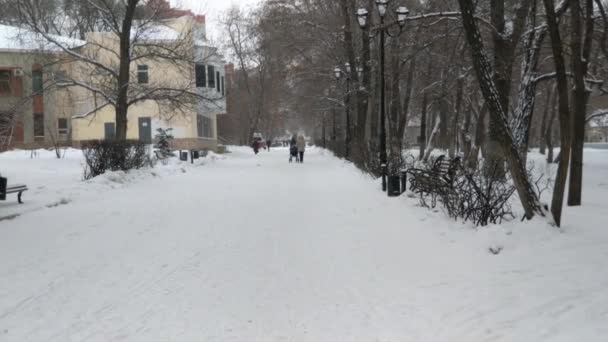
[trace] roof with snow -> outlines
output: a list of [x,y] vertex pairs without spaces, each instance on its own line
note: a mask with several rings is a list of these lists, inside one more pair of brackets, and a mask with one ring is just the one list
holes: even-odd
[[[33,51],[58,52],[63,50],[55,44],[51,42],[40,34],[24,29],[0,24],[0,51]],[[67,37],[54,35],[49,35],[49,38],[68,48],[74,48],[82,46],[87,43],[84,41]]]
[[180,39],[181,35],[178,31],[168,26],[160,25],[153,26],[142,28],[134,28],[131,33],[131,38],[133,39],[138,38],[138,40],[149,41],[175,41]]

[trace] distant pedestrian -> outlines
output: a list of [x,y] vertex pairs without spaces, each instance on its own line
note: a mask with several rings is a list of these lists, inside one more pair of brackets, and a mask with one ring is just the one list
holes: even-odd
[[256,137],[255,137],[252,142],[251,147],[253,148],[254,152],[256,155],[258,154],[260,149],[263,147],[263,143],[261,139]]
[[299,162],[302,163],[303,163],[304,152],[305,152],[306,147],[306,143],[305,139],[301,134],[299,137],[298,135],[296,146],[297,144],[297,148],[299,155]]
[[271,140],[267,140],[267,148],[270,153],[270,148],[272,144],[272,141]]
[[294,158],[297,164],[299,161],[297,143],[297,139],[295,135],[294,135],[290,141],[289,144],[289,149],[290,155],[289,160],[290,164]]

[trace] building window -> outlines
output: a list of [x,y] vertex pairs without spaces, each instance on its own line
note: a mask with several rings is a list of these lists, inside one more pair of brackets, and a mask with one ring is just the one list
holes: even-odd
[[0,70],[0,95],[10,95],[11,93],[11,71],[9,70]]
[[221,90],[220,73],[218,72],[220,71],[216,72],[216,80],[217,80],[216,84],[216,88],[217,92],[220,92]]
[[197,64],[196,63],[195,68],[196,87],[202,88],[206,87],[206,65],[201,64]]
[[59,86],[63,86],[67,85],[69,81],[66,71],[62,70],[59,70],[54,73],[54,80],[56,85]]
[[40,137],[44,137],[44,115],[41,113],[35,113],[34,116],[34,137],[36,138]]
[[149,76],[148,72],[149,70],[148,65],[138,65],[137,68],[137,75],[138,83],[141,84],[147,84],[149,81]]
[[37,69],[32,71],[32,77],[33,93],[36,94],[42,94],[43,92],[43,74],[41,69]]
[[68,134],[68,122],[67,118],[59,118],[58,121],[58,134]]
[[199,137],[208,138],[213,138],[213,128],[212,123],[213,123],[212,119],[202,115],[197,115],[197,132]]
[[224,97],[225,95],[225,78],[223,75],[221,78],[221,93]]
[[215,70],[214,66],[209,65],[208,68],[208,73],[209,77],[208,82],[208,88],[215,88]]
[[115,123],[113,122],[108,122],[104,123],[104,136],[105,140],[114,140],[116,135]]

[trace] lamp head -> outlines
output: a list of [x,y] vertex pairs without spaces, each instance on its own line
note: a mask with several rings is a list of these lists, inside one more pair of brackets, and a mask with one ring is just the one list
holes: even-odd
[[369,12],[364,8],[359,8],[357,12],[357,17],[359,25],[363,30],[367,25],[368,18]]
[[397,19],[400,26],[402,27],[405,25],[406,19],[409,13],[409,10],[404,6],[400,6],[396,11],[397,15]]
[[340,79],[342,71],[337,65],[334,69],[334,75],[336,79]]
[[389,0],[376,0],[376,4],[378,8],[379,14],[382,18],[383,17],[386,15],[386,12],[388,5]]

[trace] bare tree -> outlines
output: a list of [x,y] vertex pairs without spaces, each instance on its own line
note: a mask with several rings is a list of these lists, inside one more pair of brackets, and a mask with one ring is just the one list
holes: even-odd
[[[176,31],[166,24],[166,19],[171,18],[172,9],[166,1],[112,0],[86,0],[81,3],[79,8],[84,8],[84,3],[92,18],[89,18],[92,23],[101,23],[108,30],[87,35],[87,43],[83,48],[75,49],[58,36],[48,33],[48,12],[39,12],[38,7],[39,0],[14,0],[10,5],[19,16],[21,25],[39,35],[51,45],[63,52],[61,57],[51,62],[71,71],[62,81],[63,87],[71,87],[95,99],[93,106],[78,114],[79,118],[92,115],[109,106],[115,109],[116,139],[125,140],[127,135],[128,109],[147,100],[158,104],[159,113],[173,115],[193,110],[202,102],[212,103],[222,96],[209,96],[196,89],[192,66],[197,56],[194,47],[195,41],[201,38],[199,32],[194,28],[183,31]],[[166,78],[152,82],[143,82],[136,77],[137,71],[131,69],[135,64],[160,63],[171,66],[173,72],[182,76],[177,78]],[[93,24],[84,25],[83,30],[91,28]],[[64,27],[56,29],[60,34]]]
[[[497,139],[501,149],[509,164],[512,177],[527,218],[531,218],[536,214],[542,214],[541,205],[530,181],[527,176],[527,172],[514,141],[507,119],[505,104],[494,82],[493,76],[493,70],[484,52],[483,41],[475,18],[472,0],[459,0],[462,14],[463,24],[472,55],[473,63],[483,96],[488,106],[494,127],[492,133],[495,134],[493,138]],[[507,86],[502,83],[502,87]],[[496,49],[495,53],[500,52]]]

